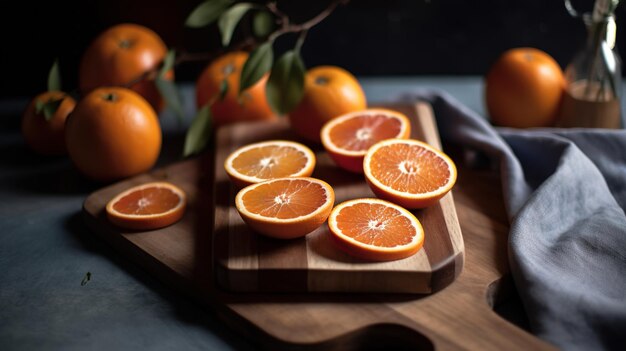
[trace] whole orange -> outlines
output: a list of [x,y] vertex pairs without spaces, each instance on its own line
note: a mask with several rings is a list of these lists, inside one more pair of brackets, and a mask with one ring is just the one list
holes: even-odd
[[147,171],[153,167],[160,153],[161,141],[161,130],[156,113],[147,101],[134,91],[124,88],[115,87],[109,88],[105,87],[96,89],[81,99],[66,121],[66,143],[69,155],[77,169],[90,178],[101,181],[109,181],[128,177]]
[[[271,110],[266,100],[265,89],[268,76],[267,74],[255,84],[239,95],[239,85],[242,69],[249,55],[247,52],[237,51],[224,54],[208,64],[196,81],[196,101],[198,109],[210,102],[214,125],[218,127],[222,125],[244,121],[275,120],[276,116]],[[221,86],[225,80],[227,84],[227,92],[221,99]]]
[[321,143],[320,132],[323,125],[329,120],[349,112],[365,109],[367,104],[365,95],[357,79],[349,72],[342,68],[335,66],[319,66],[311,69],[306,73],[305,79],[304,94],[302,100],[288,116],[292,129],[300,136],[310,141]]
[[[99,87],[116,86],[126,86],[133,81],[139,80],[129,88],[142,95],[158,112],[163,108],[164,102],[156,87],[154,80],[156,76],[156,71],[143,79],[138,80],[145,72],[153,70],[159,66],[167,54],[167,47],[158,35],[150,29],[136,24],[119,24],[108,29],[102,33],[91,43],[82,56],[79,69],[79,86],[83,95]],[[171,80],[175,77],[172,70],[165,75],[165,79]]]
[[547,53],[535,48],[514,48],[503,53],[493,64],[486,76],[485,85],[486,106],[492,123],[496,125],[518,128],[541,127],[551,126],[555,123],[559,110],[565,86],[565,81],[562,69],[554,59]]
[[[30,148],[38,153],[48,155],[65,154],[66,150],[64,134],[66,118],[72,111],[76,104],[75,100],[63,92],[57,91],[48,91],[38,95],[31,101],[22,115],[21,126],[22,134]],[[44,112],[37,113],[36,105],[38,101],[41,103],[46,103],[51,100],[58,100],[62,99],[57,109],[50,119],[46,120]]]

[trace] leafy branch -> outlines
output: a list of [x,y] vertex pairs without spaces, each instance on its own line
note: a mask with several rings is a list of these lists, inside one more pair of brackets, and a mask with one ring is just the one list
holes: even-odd
[[[288,114],[300,101],[304,92],[304,77],[306,72],[300,51],[310,29],[324,20],[340,5],[347,4],[350,0],[333,0],[326,8],[310,19],[301,23],[293,23],[287,14],[280,9],[275,1],[262,4],[247,2],[237,3],[233,0],[206,0],[198,5],[189,15],[185,23],[186,27],[197,28],[208,26],[216,22],[221,38],[222,47],[212,52],[198,53],[168,51],[162,62],[153,68],[145,71],[121,86],[128,89],[145,80],[153,80],[166,105],[182,120],[183,112],[182,102],[174,81],[168,73],[178,65],[189,62],[208,62],[230,51],[246,50],[251,52],[242,69],[238,94],[253,86],[269,72],[266,88],[266,98],[271,108],[279,115]],[[199,109],[190,126],[185,139],[184,157],[200,152],[207,146],[211,133],[211,105],[223,99],[229,88],[227,81],[223,81],[218,94],[210,99],[208,103]],[[280,37],[287,34],[298,34],[294,48],[283,53],[278,59],[274,60],[273,44]],[[251,14],[253,36],[249,36],[236,43],[231,43],[235,30],[247,14]],[[46,119],[50,119],[64,98],[47,101],[38,101],[36,108],[38,112],[44,112]],[[48,90],[61,90],[61,84],[58,63],[54,62],[48,78]]]
[[[187,19],[186,26],[194,28],[204,27],[216,22],[221,35],[223,47],[227,47],[230,43],[237,25],[249,11],[254,11],[252,30],[256,38],[247,38],[243,43],[254,48],[243,66],[240,78],[238,94],[253,86],[269,72],[269,76],[266,87],[266,98],[271,108],[280,115],[287,114],[298,105],[304,94],[304,79],[306,71],[300,51],[309,30],[324,20],[341,4],[347,4],[350,0],[334,0],[323,10],[312,18],[302,23],[292,23],[288,15],[280,10],[276,2],[270,2],[264,5],[244,2],[235,5],[232,0],[207,0],[196,7]],[[210,123],[199,122],[211,119],[210,105],[219,99],[213,97],[207,105],[200,109],[188,131],[185,143],[184,156],[188,156],[199,152],[207,145],[210,134]],[[298,38],[293,48],[285,52],[275,62],[273,45],[277,38],[289,33],[298,34]],[[224,96],[228,86],[220,90],[220,97]],[[202,128],[203,132],[198,132],[195,128]]]
[[[35,110],[37,114],[43,113],[44,117],[46,121],[50,121],[66,96],[64,93],[61,97],[57,98],[49,98],[46,102],[39,99],[35,101]],[[59,67],[58,60],[55,60],[49,72],[48,77],[47,83],[48,87],[48,91],[61,91],[62,88],[61,83],[61,77]]]

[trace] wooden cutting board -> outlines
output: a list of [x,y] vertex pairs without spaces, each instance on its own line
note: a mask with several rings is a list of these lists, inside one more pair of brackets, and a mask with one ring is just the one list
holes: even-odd
[[[457,154],[451,154],[459,167],[459,178],[454,190],[454,201],[464,239],[465,263],[461,274],[446,287],[435,293],[425,295],[376,293],[370,294],[336,293],[230,293],[216,283],[213,254],[213,231],[215,207],[226,204],[214,203],[214,195],[227,188],[214,182],[215,153],[207,152],[200,157],[173,164],[153,172],[120,182],[96,191],[85,200],[83,208],[84,219],[93,232],[107,241],[119,252],[171,287],[212,309],[224,322],[263,348],[271,350],[282,349],[331,350],[378,349],[549,350],[553,348],[522,329],[498,316],[491,308],[506,297],[513,288],[509,279],[502,279],[508,272],[507,245],[508,222],[503,209],[500,179],[491,171],[475,171],[463,167]],[[189,206],[181,222],[164,229],[145,232],[125,232],[109,224],[104,213],[104,206],[114,195],[131,186],[153,180],[167,180],[180,186],[189,196]],[[393,106],[399,109],[412,109],[421,119],[423,114],[432,114],[428,106]]]
[[[402,260],[380,263],[355,259],[336,248],[332,241],[326,224],[304,237],[287,241],[268,238],[257,234],[246,226],[235,208],[234,201],[237,190],[231,183],[223,166],[225,160],[231,152],[244,145],[254,142],[279,139],[300,141],[290,130],[285,120],[277,123],[244,124],[222,129],[218,133],[216,145],[215,181],[216,189],[214,244],[218,284],[227,290],[243,292],[267,291],[274,292],[375,292],[428,294],[447,286],[461,271],[463,264],[463,241],[451,193],[429,208],[413,211],[424,227],[425,235],[424,247],[417,254]],[[336,166],[322,147],[310,145],[318,158],[313,176],[326,181],[334,188],[337,204],[347,200],[366,197],[375,197],[365,181],[363,175],[349,173]],[[424,103],[417,106],[404,106],[399,109],[411,119],[412,137],[441,148],[439,138],[429,106]]]

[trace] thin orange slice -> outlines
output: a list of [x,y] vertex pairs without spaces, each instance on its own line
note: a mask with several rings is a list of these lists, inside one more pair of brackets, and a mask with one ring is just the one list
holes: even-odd
[[225,169],[231,180],[239,188],[272,179],[287,177],[306,177],[312,174],[315,166],[316,160],[315,156],[311,149],[304,145],[296,142],[280,140],[272,140],[247,145],[239,148],[230,154],[227,158],[224,165]]
[[457,172],[454,162],[444,153],[423,142],[410,139],[405,140],[395,139],[378,142],[368,150],[364,160],[364,167],[365,177],[370,187],[377,197],[393,202],[409,209],[422,208],[432,205],[449,192],[456,182]]
[[405,139],[409,137],[411,130],[410,120],[402,113],[387,109],[371,108],[365,110],[348,113],[328,121],[321,130],[321,139],[323,146],[337,165],[352,172],[363,173],[363,160],[368,149],[378,141],[393,138],[400,138]]
[[332,211],[328,219],[328,223],[331,235],[338,247],[352,256],[368,260],[381,261],[388,261],[402,259],[412,256],[422,248],[424,240],[423,227],[417,218],[410,212],[402,207],[384,200],[367,198],[347,201],[336,206]]
[[133,187],[122,192],[109,201],[106,207],[107,218],[114,224],[127,229],[140,230],[150,230],[165,227],[174,223],[181,219],[185,211],[186,205],[186,195],[179,187],[167,182],[152,182]]
[[301,237],[315,230],[325,222],[334,204],[335,195],[331,186],[322,180],[306,177],[297,177],[293,178],[282,178],[251,185],[239,191],[235,200],[236,207],[245,223],[259,233],[272,237],[283,239]]

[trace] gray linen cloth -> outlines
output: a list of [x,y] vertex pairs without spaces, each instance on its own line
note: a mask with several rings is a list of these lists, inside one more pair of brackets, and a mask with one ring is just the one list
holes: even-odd
[[482,153],[500,169],[504,201],[510,221],[509,256],[512,275],[528,316],[533,334],[565,350],[626,350],[626,217],[624,211],[626,204],[626,130],[550,129],[520,130],[493,127],[482,117],[445,93],[436,91],[418,91],[401,96],[402,101],[424,100],[430,102],[433,107],[441,137],[444,143],[454,143]]

